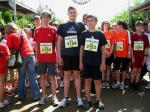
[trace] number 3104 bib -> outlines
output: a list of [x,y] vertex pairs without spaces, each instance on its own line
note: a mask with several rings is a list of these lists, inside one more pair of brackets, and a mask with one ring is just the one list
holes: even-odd
[[43,54],[51,54],[52,52],[52,43],[40,43],[40,53]]
[[77,36],[68,36],[66,37],[65,38],[65,48],[71,48],[78,47],[78,41]]
[[84,50],[90,51],[97,52],[98,48],[98,46],[99,40],[97,39],[86,38]]

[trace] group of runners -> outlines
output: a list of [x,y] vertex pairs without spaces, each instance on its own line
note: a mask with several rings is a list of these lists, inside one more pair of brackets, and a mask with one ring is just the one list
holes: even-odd
[[[5,27],[5,33],[6,35],[4,40],[2,31],[0,34],[1,39],[0,46],[0,108],[2,108],[9,104],[9,101],[4,99],[4,88],[7,75],[7,63],[11,54],[14,50],[20,50],[22,59],[22,64],[18,71],[19,76],[18,83],[18,96],[19,100],[24,100],[27,96],[26,84],[28,83],[30,85],[32,96],[34,101],[39,101],[39,105],[44,105],[48,100],[47,92],[48,78],[49,77],[51,85],[53,106],[59,105],[60,107],[65,108],[69,102],[69,91],[70,81],[73,77],[76,93],[76,103],[78,107],[82,107],[86,109],[90,108],[92,104],[90,92],[91,94],[91,89],[95,88],[96,100],[95,104],[96,108],[100,109],[104,109],[104,104],[102,103],[101,96],[102,88],[120,88],[121,90],[125,90],[125,83],[126,77],[130,77],[130,87],[134,90],[139,90],[139,82],[141,71],[144,65],[146,65],[149,72],[150,68],[150,52],[149,48],[150,38],[150,23],[148,26],[148,30],[146,33],[143,29],[143,22],[138,20],[135,24],[135,29],[137,30],[133,33],[127,28],[127,24],[123,21],[119,21],[113,26],[107,21],[102,22],[101,28],[97,29],[97,24],[98,20],[96,16],[87,14],[83,15],[83,22],[77,22],[76,19],[78,14],[76,8],[70,6],[67,11],[68,17],[68,21],[59,25],[60,26],[55,27],[49,24],[52,18],[52,14],[48,11],[43,11],[39,17],[37,16],[34,20],[35,24],[35,28],[31,31],[29,28],[25,28],[22,30],[13,23],[8,23]],[[57,87],[58,85],[57,80],[57,76],[59,70],[62,78],[60,82],[64,89],[64,96],[62,100],[58,100],[56,93]],[[40,93],[39,86],[37,82],[37,78],[36,74],[40,75],[40,86],[42,90],[41,96]],[[81,97],[81,91],[82,87],[85,92],[86,100]],[[111,78],[112,72],[116,82],[116,83],[111,84]],[[150,83],[145,87],[150,90]],[[84,87],[80,86],[84,83]]]

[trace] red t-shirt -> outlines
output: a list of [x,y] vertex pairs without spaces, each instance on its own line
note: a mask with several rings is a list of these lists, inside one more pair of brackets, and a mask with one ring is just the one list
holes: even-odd
[[7,59],[10,54],[8,47],[4,44],[0,43],[0,55],[1,53],[0,60],[0,74],[4,74],[6,72],[7,60]]
[[22,33],[18,32],[16,33],[12,33],[7,36],[7,45],[10,49],[14,49],[17,50],[21,49],[21,55],[22,57],[27,56],[33,54],[34,54],[33,50],[26,35],[23,36],[23,39],[21,48],[20,49],[21,36],[20,38],[21,34]]
[[113,32],[111,31],[107,31],[109,32],[104,32],[104,34],[107,40],[107,45],[105,47],[106,51],[109,52],[110,52],[111,48],[115,41],[115,36]]
[[115,34],[115,43],[116,45],[115,50],[115,54],[117,57],[126,58],[127,58],[128,54],[128,47],[130,43],[129,41],[128,32],[127,31],[123,31],[121,32],[117,31]]
[[57,49],[55,49],[57,38],[56,32],[54,28],[53,30],[53,28],[49,26],[48,28],[44,28],[42,27],[35,30],[34,36],[33,40],[36,42],[38,47],[37,52],[37,56],[38,62],[56,62],[56,52],[55,50]]
[[137,35],[139,34],[135,33],[133,35],[132,33],[131,40],[132,44],[133,54],[135,58],[144,58],[145,53],[145,49],[148,48],[149,44],[148,38],[143,32],[142,35]]

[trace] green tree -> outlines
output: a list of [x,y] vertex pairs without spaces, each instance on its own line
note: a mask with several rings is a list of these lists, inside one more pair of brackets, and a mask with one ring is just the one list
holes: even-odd
[[10,22],[12,22],[12,13],[10,11],[6,11],[8,12],[5,12],[3,18],[6,24]]

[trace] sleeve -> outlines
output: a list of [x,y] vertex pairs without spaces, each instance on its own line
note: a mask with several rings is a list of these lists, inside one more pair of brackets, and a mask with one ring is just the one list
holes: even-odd
[[132,34],[131,37],[131,46],[133,49],[134,41],[134,34]]
[[112,32],[111,34],[112,36],[112,44],[115,44],[115,33]]
[[7,37],[6,45],[7,45],[9,49],[13,48],[13,40],[11,39],[13,39],[9,34]]
[[4,50],[4,54],[7,58],[10,54],[10,52],[8,46],[6,45]]
[[128,44],[131,44],[131,34],[127,29],[128,37]]
[[114,44],[116,44],[117,43],[116,38],[117,35],[114,31]]
[[146,34],[145,43],[145,49],[149,47],[149,45],[148,36]]
[[81,37],[80,41],[80,45],[83,46],[85,45],[85,40],[84,33],[82,33],[80,39]]
[[58,36],[56,32],[56,30],[54,30],[54,41],[56,44],[58,37]]
[[62,29],[62,25],[60,25],[57,30],[57,34],[61,36],[62,38],[63,36]]
[[107,44],[107,41],[104,34],[101,33],[100,40],[100,46],[103,46]]
[[34,30],[33,41],[37,42],[37,29]]
[[85,26],[82,22],[81,24],[82,32],[86,30]]

